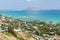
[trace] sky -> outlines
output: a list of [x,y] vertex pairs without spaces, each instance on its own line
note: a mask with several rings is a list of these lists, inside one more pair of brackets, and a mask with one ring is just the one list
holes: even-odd
[[10,10],[17,9],[15,10],[23,9],[31,7],[37,8],[45,10],[58,9],[60,9],[60,0],[0,0],[0,9],[12,9]]

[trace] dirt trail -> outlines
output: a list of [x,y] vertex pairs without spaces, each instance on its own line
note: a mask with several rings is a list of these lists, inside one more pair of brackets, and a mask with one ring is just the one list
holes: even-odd
[[3,40],[16,40],[16,38],[14,37],[10,37],[2,33],[0,33],[0,38]]
[[14,32],[19,36],[20,36],[25,40],[37,40],[32,37],[27,37],[29,36],[25,33],[23,32]]
[[18,35],[16,36],[21,36],[24,40],[28,40],[28,37],[26,33],[22,32],[14,32]]

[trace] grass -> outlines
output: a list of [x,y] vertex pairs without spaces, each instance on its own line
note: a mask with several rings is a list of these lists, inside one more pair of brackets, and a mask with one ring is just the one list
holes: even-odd
[[0,40],[3,40],[1,37]]
[[37,40],[35,38],[31,37],[30,36],[30,40]]
[[[11,33],[7,32],[4,32],[2,33],[10,37],[14,37],[15,36]],[[17,37],[15,38],[18,40],[25,40],[21,37],[17,38]],[[2,40],[1,38],[0,40]]]
[[20,40],[25,40],[21,37],[17,38]]
[[4,34],[10,37],[15,36],[11,33],[7,32],[3,32]]

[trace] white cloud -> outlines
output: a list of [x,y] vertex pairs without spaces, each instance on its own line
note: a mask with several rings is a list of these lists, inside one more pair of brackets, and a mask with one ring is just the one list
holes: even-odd
[[28,2],[34,1],[32,0],[25,0]]

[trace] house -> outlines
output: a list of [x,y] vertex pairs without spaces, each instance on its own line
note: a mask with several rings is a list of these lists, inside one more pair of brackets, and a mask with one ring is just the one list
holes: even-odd
[[4,30],[6,33],[8,31],[8,27],[5,27]]
[[13,30],[17,32],[19,31],[22,31],[22,29],[20,28],[16,29]]
[[3,28],[0,28],[0,33],[3,32],[4,32],[6,31],[1,29]]
[[38,40],[43,40],[45,39],[41,36],[34,34],[31,35]]
[[37,26],[31,26],[35,29],[37,29]]

